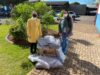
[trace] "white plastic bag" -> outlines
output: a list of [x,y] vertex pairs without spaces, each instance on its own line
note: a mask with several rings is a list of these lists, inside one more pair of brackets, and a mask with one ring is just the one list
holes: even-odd
[[63,64],[64,62],[66,58],[66,57],[62,51],[62,48],[60,47],[57,49],[58,53],[58,57]]
[[38,62],[35,67],[38,69],[50,69],[50,66],[49,65],[44,63],[45,62]]
[[60,60],[55,57],[51,57],[43,56],[29,56],[29,59],[33,62],[37,61],[36,68],[42,68],[46,69],[55,68],[62,68],[63,66],[63,64],[59,61]]
[[43,57],[41,56],[36,55],[38,56],[30,55],[28,56],[30,57],[28,57],[30,61],[35,62],[37,62],[36,66],[38,69],[38,67],[46,69],[50,69],[50,67],[48,63],[41,59]]
[[48,42],[46,43],[54,43],[55,41],[55,40],[54,36],[48,35],[43,38]]

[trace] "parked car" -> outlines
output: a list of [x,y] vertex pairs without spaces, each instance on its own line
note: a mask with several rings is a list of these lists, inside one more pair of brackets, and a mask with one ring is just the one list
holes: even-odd
[[10,15],[11,11],[10,7],[4,6],[1,8],[0,9],[0,16],[10,16],[11,14]]

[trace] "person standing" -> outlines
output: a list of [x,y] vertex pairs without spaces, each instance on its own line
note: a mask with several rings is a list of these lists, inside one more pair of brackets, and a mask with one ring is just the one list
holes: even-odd
[[[28,40],[30,44],[30,52],[31,54],[35,54],[36,53],[37,45],[37,40],[42,36],[42,32],[41,27],[40,19],[37,18],[37,14],[38,13],[34,12],[33,11],[32,18],[28,19],[27,23],[27,27],[26,28],[27,32]],[[33,49],[34,49],[34,50],[33,51]]]
[[58,29],[59,27],[59,33],[61,36],[61,45],[63,53],[66,54],[68,47],[68,38],[71,34],[72,36],[72,30],[73,26],[72,19],[69,15],[67,11],[66,12],[65,10],[64,15],[61,21],[60,21],[59,25]]
[[96,17],[96,27],[100,38],[100,2],[98,5],[98,9]]

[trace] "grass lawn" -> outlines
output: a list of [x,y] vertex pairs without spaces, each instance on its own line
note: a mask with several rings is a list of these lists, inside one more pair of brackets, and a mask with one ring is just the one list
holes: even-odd
[[[29,49],[27,48],[23,48],[17,45],[15,45],[8,43],[5,39],[5,37],[8,33],[10,26],[8,25],[1,25],[0,28],[0,75],[25,75],[34,67],[30,61],[29,61],[27,57],[28,57],[29,53]],[[57,30],[57,25],[52,25],[48,27],[51,29],[56,30]]]
[[53,30],[58,31],[58,25],[54,24],[56,25],[50,25],[47,27]]
[[0,28],[0,75],[26,75],[32,68],[33,67],[31,63],[27,58],[29,54],[29,52],[28,48],[23,48],[19,46],[8,43],[5,39],[5,37],[8,33],[10,26],[8,25],[1,25]]

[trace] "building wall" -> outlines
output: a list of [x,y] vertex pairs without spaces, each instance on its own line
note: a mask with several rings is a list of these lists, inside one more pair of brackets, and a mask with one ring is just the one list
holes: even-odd
[[80,15],[85,15],[86,13],[86,5],[70,5],[70,10],[75,12]]

